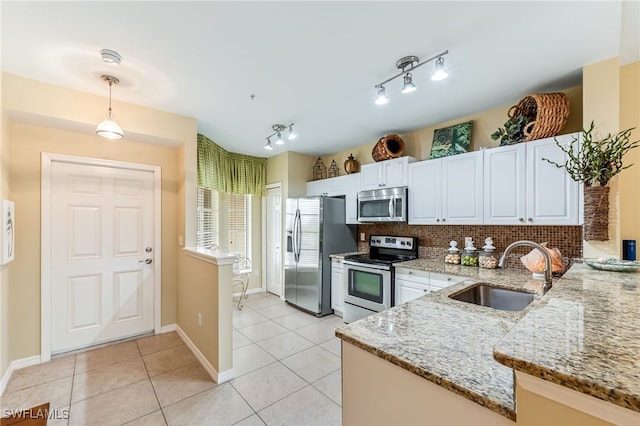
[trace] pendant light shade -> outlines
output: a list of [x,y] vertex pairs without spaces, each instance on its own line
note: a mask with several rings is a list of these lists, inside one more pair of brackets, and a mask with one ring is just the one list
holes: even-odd
[[107,116],[105,120],[98,124],[96,131],[98,135],[105,138],[115,140],[124,138],[124,133],[121,127],[116,122],[114,118],[111,106],[111,88],[113,84],[118,84],[119,80],[115,77],[107,75],[101,75],[102,80],[109,84],[109,106]]
[[112,114],[110,109],[109,114],[107,118],[98,125],[96,129],[96,133],[100,136],[108,139],[112,139],[116,140],[118,139],[122,139],[124,135],[123,131],[119,125],[114,121]]

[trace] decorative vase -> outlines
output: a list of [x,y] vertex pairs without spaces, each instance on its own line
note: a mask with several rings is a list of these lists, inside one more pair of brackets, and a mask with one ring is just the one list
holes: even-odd
[[358,170],[359,164],[357,160],[353,157],[352,153],[351,153],[346,161],[345,160],[344,166],[346,173],[349,174],[356,173]]
[[609,205],[609,186],[584,186],[584,214],[583,239],[587,241],[606,241],[609,239],[608,232]]
[[372,156],[375,162],[401,157],[405,148],[405,143],[399,135],[395,134],[391,134],[380,138],[372,150]]

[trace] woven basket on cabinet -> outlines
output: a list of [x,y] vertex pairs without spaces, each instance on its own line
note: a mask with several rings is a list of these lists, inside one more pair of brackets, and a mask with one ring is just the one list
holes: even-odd
[[510,108],[508,114],[509,118],[513,118],[519,115],[527,116],[530,121],[524,128],[525,142],[559,135],[565,125],[569,114],[569,102],[565,93],[534,93],[526,96],[515,105]]

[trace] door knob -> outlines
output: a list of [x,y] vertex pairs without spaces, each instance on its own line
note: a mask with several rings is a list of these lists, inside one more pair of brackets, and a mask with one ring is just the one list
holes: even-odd
[[138,263],[152,264],[150,263],[152,263],[152,259],[151,258],[147,258],[143,260],[139,260]]

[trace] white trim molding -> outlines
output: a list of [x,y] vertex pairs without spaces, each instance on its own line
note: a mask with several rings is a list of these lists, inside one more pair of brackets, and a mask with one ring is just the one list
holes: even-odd
[[42,362],[40,354],[28,357],[13,361],[9,365],[7,369],[4,374],[0,380],[0,396],[3,395],[14,371],[27,367],[40,364]]
[[178,335],[192,352],[196,357],[203,367],[211,377],[215,383],[220,384],[235,378],[235,373],[233,369],[218,373],[215,369],[197,347],[180,327],[181,326],[176,326],[176,330]]
[[183,249],[184,253],[192,257],[214,264],[218,265],[222,265],[233,264],[237,257],[234,255],[208,249],[189,247],[184,247]]
[[174,324],[170,324],[165,326],[163,326],[158,330],[157,328],[155,334],[163,334],[167,333],[174,332],[177,330],[177,326],[174,322]]
[[53,162],[60,162],[152,172],[154,176],[154,249],[155,253],[153,265],[154,277],[154,330],[156,334],[161,328],[161,286],[162,246],[161,211],[162,179],[161,166],[88,157],[84,157],[42,152],[41,157],[41,301],[41,362],[48,362],[51,358],[51,317],[52,313],[51,300],[51,256],[53,251],[51,235],[52,229],[52,196],[51,192],[52,188],[51,175]]

